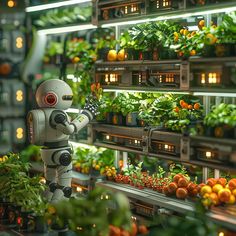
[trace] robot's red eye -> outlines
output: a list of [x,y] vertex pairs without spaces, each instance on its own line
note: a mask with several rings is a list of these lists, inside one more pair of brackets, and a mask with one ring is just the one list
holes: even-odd
[[45,97],[45,103],[50,106],[52,106],[56,104],[57,103],[57,99],[56,95],[52,93],[48,93]]

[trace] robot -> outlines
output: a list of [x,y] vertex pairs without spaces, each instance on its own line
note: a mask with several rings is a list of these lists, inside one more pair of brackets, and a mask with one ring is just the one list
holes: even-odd
[[53,79],[42,82],[36,90],[36,101],[39,109],[31,110],[27,116],[27,123],[30,143],[35,145],[42,146],[41,150],[41,154],[44,165],[44,174],[48,188],[46,192],[46,197],[50,203],[57,202],[63,199],[69,199],[72,193],[71,183],[72,175],[72,150],[68,143],[69,136],[74,133],[76,133],[89,123],[97,113],[98,103],[94,97],[87,98],[85,107],[74,120],[70,121],[70,118],[64,110],[68,109],[72,104],[73,95],[70,86],[64,81],[57,79]]

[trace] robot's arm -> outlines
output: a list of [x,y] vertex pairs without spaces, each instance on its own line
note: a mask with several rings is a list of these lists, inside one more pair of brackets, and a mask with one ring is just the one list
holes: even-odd
[[75,127],[75,132],[77,132],[87,125],[97,114],[98,105],[96,100],[92,97],[88,97],[86,100],[86,103],[83,110],[82,110],[81,114],[80,114],[70,123],[73,124]]
[[63,133],[67,135],[70,135],[74,133],[75,131],[75,127],[74,125],[69,123],[65,114],[59,111],[54,111],[52,114],[51,120],[51,124],[55,129],[59,130]]
[[76,133],[88,124],[94,117],[97,113],[97,110],[98,106],[96,100],[89,98],[86,101],[86,105],[85,105],[83,110],[82,111],[73,121],[69,123],[65,114],[60,111],[54,111],[52,115],[51,124],[58,130],[59,130],[65,134],[68,135],[75,133]]

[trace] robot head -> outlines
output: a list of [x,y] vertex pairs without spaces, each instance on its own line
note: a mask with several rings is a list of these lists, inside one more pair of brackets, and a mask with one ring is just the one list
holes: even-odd
[[73,94],[71,89],[69,85],[65,82],[61,80],[57,79],[49,79],[51,80],[47,80],[40,84],[36,91],[36,101],[39,107],[42,108],[54,108],[64,110],[69,108],[72,104]]

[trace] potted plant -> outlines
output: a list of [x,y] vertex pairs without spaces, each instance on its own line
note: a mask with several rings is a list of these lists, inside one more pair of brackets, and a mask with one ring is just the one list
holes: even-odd
[[201,125],[203,118],[203,110],[201,105],[199,99],[193,96],[186,95],[186,96],[177,97],[174,103],[175,107],[169,112],[169,117],[167,121],[165,123],[165,127],[173,131],[180,132],[184,134],[188,134],[192,135],[197,133],[199,132],[198,127],[198,125],[202,126]]
[[223,17],[221,25],[217,27],[217,41],[215,51],[215,55],[219,57],[226,56],[235,56],[236,54],[236,31],[234,25],[235,27],[236,21],[236,13],[234,12],[230,12],[232,13],[225,14]]
[[207,114],[204,120],[206,135],[211,136],[213,136],[221,138],[231,138],[235,137],[236,117],[236,105],[232,104],[228,104],[222,103],[221,104],[217,106],[213,106],[211,112]]
[[173,96],[169,94],[164,94],[166,95],[157,95],[157,97],[153,99],[154,98],[149,98],[143,101],[141,104],[139,112],[139,118],[143,120],[146,124],[152,126],[156,126],[160,128],[163,128],[165,123],[168,119],[169,117],[169,113],[173,108]]

